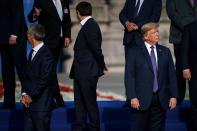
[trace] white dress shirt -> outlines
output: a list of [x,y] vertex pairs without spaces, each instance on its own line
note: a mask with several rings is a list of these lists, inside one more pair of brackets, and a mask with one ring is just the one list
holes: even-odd
[[37,45],[33,48],[32,47],[33,51],[31,59],[32,61],[34,57],[39,50],[44,44],[43,42]]
[[154,48],[154,52],[156,60],[157,67],[158,65],[158,61],[157,54],[156,45],[152,45],[148,43],[146,42],[145,41],[145,45],[148,51],[149,55],[151,54],[151,47],[153,46]]

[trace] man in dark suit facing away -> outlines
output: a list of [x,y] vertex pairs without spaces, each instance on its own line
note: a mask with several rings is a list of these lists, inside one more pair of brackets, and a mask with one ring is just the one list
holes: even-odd
[[16,87],[15,78],[15,66],[21,84],[23,84],[24,76],[24,69],[23,71],[26,61],[26,40],[27,42],[26,34],[27,28],[24,16],[23,1],[24,0],[1,0],[0,3],[0,17],[1,15],[0,25],[1,29],[0,34],[0,46],[2,70],[2,75],[4,90],[4,100],[3,107],[6,108],[15,108],[15,85]]
[[197,1],[195,0],[166,0],[166,8],[167,14],[170,20],[171,20],[170,31],[169,42],[173,44],[174,49],[174,53],[176,60],[176,69],[177,81],[179,96],[177,100],[178,104],[181,104],[185,97],[186,89],[186,81],[183,77],[182,75],[181,62],[181,40],[184,27],[185,26],[191,23],[196,20],[197,20]]
[[[68,47],[71,41],[71,22],[69,6],[68,0],[35,0],[34,3],[33,8],[29,14],[27,19],[31,22],[39,21],[38,22],[38,23],[44,26],[46,34],[44,41],[45,45],[50,49],[56,61],[56,65],[54,69],[54,72],[56,72],[56,68],[58,61],[59,57],[63,47]],[[56,82],[55,94],[56,102],[58,106],[64,106],[64,102],[62,96],[61,96],[58,84],[57,76],[53,79],[57,81]]]
[[55,85],[53,79],[55,74],[53,71],[54,65],[55,67],[55,62],[52,54],[48,48],[44,45],[43,40],[45,36],[44,27],[38,24],[34,24],[29,28],[28,33],[28,39],[29,41],[32,45],[32,50],[29,56],[27,65],[26,70],[26,77],[24,85],[22,88],[22,95],[21,102],[24,104],[25,108],[25,123],[24,130],[27,131],[50,131],[50,125],[51,113],[54,106],[54,93],[53,89]]
[[191,23],[187,25],[186,25],[183,31],[182,39],[180,47],[181,55],[181,59],[182,73],[184,78],[189,81],[189,94],[191,106],[191,122],[189,126],[187,127],[190,127],[189,131],[196,131],[197,129],[197,90],[197,51],[197,39],[196,35],[197,29],[197,21],[195,21]]
[[[95,20],[91,17],[92,13],[92,7],[90,3],[86,2],[80,2],[76,7],[76,11],[78,19],[79,18],[81,26],[82,26],[76,39],[76,41],[74,47],[74,58],[73,63],[71,68],[70,77],[74,79],[74,92],[75,112],[76,122],[73,131],[98,131],[100,130],[100,126],[99,113],[98,106],[96,100],[96,90],[97,86],[98,78],[104,74],[104,71],[108,71],[107,70],[104,60],[104,56],[103,56],[101,47],[102,39],[101,32],[99,27]],[[86,128],[86,124],[87,116],[88,116],[90,124],[89,125],[88,129]]]
[[164,131],[165,123],[165,118],[166,110],[175,108],[176,104],[176,99],[178,95],[175,70],[171,54],[169,49],[163,46],[158,44],[159,40],[158,24],[154,23],[148,23],[142,26],[141,31],[142,37],[144,41],[140,46],[137,46],[128,50],[128,57],[126,57],[125,73],[125,77],[126,95],[128,100],[129,100],[132,112],[132,120],[131,125],[132,131],[147,131],[145,130],[154,131]]

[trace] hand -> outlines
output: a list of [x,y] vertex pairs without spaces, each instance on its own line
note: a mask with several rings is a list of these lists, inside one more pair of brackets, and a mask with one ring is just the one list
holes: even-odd
[[67,36],[64,40],[64,46],[65,48],[69,46],[72,41],[71,38],[67,38]]
[[139,110],[139,105],[140,107],[139,100],[136,98],[134,98],[130,100],[131,107],[135,109]]
[[107,66],[105,66],[104,71],[104,75],[107,75],[109,71]]
[[177,103],[177,102],[176,98],[170,98],[169,105],[170,110],[174,109],[176,107]]
[[34,14],[38,17],[40,14],[41,12],[43,10],[36,7],[34,7]]
[[9,39],[9,44],[12,45],[16,44],[17,38],[16,36],[10,36]]
[[21,103],[23,103],[24,104],[26,108],[28,108],[32,102],[32,100],[30,96],[28,95],[22,95],[21,99]]
[[190,69],[186,69],[184,70],[183,71],[183,78],[187,79],[185,80],[190,80],[191,78],[191,74]]
[[134,23],[127,21],[126,20],[125,24],[128,31],[131,31],[139,29],[138,28],[138,26]]

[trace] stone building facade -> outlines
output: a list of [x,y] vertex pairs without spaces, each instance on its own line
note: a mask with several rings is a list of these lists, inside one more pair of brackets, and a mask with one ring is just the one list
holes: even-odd
[[[119,20],[119,16],[118,16],[120,11],[123,7],[126,0],[85,0],[91,3],[93,7],[93,16],[98,22],[101,28],[103,39],[102,47],[105,58],[106,64],[110,67],[124,67],[124,46],[122,45],[123,33],[123,27],[120,23]],[[166,14],[165,4],[166,0],[163,0],[163,8],[161,17],[160,21],[160,25],[161,43],[166,46],[170,48],[172,52],[172,45],[168,43],[169,33],[169,20]],[[81,27],[77,20],[76,15],[75,7],[77,3],[84,0],[72,0],[70,7],[71,9],[71,17],[73,25],[72,28],[72,32],[73,44],[68,48],[69,53],[73,54],[73,45],[75,41],[77,34]],[[69,68],[72,61],[73,60],[70,60],[66,63],[69,65],[67,67],[69,71]]]

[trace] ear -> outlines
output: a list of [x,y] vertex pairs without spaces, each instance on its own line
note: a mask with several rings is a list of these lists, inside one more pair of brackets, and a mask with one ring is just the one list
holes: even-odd
[[145,33],[144,38],[145,41],[148,40],[148,35],[146,34]]
[[81,15],[80,14],[78,10],[76,10],[76,11],[77,16]]

